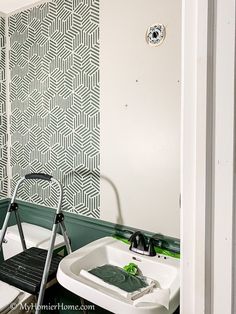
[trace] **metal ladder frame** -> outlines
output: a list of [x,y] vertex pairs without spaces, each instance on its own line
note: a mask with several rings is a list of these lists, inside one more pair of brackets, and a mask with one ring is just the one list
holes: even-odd
[[48,276],[50,268],[55,242],[57,232],[59,225],[63,235],[68,255],[72,252],[69,239],[67,234],[66,229],[64,222],[64,216],[61,210],[62,201],[63,197],[63,191],[62,186],[59,181],[55,179],[51,176],[46,174],[40,173],[32,173],[26,175],[19,180],[15,188],[10,204],[9,204],[7,212],[0,235],[0,249],[1,251],[3,242],[6,232],[11,214],[14,212],[20,236],[22,246],[23,250],[26,250],[26,244],[17,205],[15,202],[18,190],[23,181],[28,180],[43,180],[56,183],[59,189],[59,200],[53,224],[51,237],[42,277],[35,313],[40,314],[46,288]]

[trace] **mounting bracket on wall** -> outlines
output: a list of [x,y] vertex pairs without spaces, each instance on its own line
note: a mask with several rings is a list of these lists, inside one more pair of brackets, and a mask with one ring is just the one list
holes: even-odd
[[166,29],[164,25],[162,24],[155,24],[151,26],[150,26],[147,31],[146,36],[147,43],[152,46],[157,46],[161,44],[164,40],[166,35]]

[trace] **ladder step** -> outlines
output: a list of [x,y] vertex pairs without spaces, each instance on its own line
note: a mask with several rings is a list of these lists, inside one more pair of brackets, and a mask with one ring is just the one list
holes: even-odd
[[[35,295],[39,292],[41,282],[46,259],[47,253],[49,251],[40,248],[32,247],[6,260],[0,264],[0,280],[5,282],[22,290]],[[51,264],[48,277],[48,282],[56,278],[57,269],[62,257],[58,255],[54,255]]]

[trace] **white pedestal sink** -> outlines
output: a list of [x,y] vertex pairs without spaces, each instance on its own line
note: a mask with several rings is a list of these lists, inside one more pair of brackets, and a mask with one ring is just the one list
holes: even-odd
[[[104,237],[89,244],[67,256],[62,260],[59,266],[57,276],[58,282],[64,287],[75,294],[114,313],[121,314],[162,314],[173,313],[179,305],[179,292],[180,288],[179,273],[179,260],[169,257],[165,257],[162,255],[153,257],[145,256],[130,251],[128,245],[118,240],[111,237]],[[141,303],[135,306],[132,301],[128,300],[121,296],[116,292],[108,289],[80,275],[81,270],[88,270],[106,264],[111,264],[116,266],[123,267],[131,262],[137,264],[143,275],[158,281],[162,289],[170,289],[170,302],[168,311],[164,306],[153,303]]]

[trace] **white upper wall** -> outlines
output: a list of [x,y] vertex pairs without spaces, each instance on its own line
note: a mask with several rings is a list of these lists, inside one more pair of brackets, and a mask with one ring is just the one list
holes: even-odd
[[10,15],[20,10],[20,11],[38,5],[42,3],[48,2],[51,0],[0,0],[0,14],[5,15]]
[[[180,120],[181,108],[180,91],[181,59],[181,0],[162,0],[100,0],[100,32],[101,122],[101,135],[100,139],[101,157],[101,219],[128,226],[176,237],[180,237],[180,212],[179,205],[180,183]],[[163,23],[166,27],[166,37],[163,43],[157,47],[150,47],[145,40],[146,29],[156,23]]]

